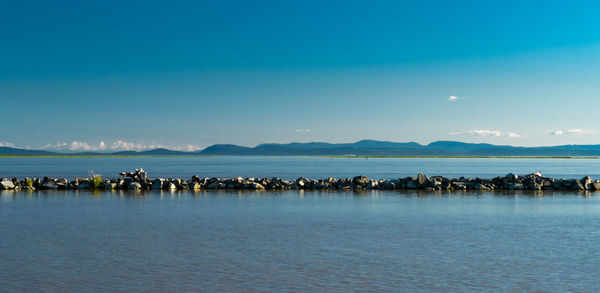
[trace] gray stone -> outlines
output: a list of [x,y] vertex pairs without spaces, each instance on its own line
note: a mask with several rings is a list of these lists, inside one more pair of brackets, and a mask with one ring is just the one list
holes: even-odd
[[260,189],[264,189],[264,185],[263,187],[261,184],[257,183],[253,183],[252,185],[252,189],[258,189],[256,190]]
[[0,181],[0,189],[14,189],[15,187],[15,185],[12,181],[8,180],[4,180]]
[[189,184],[188,185],[189,189],[196,190],[202,189],[202,185],[199,183],[195,181]]
[[164,180],[165,179],[159,178],[155,180],[154,180],[151,186],[152,189],[156,189],[159,190],[163,188],[163,184]]
[[423,174],[419,173],[418,175],[415,183],[416,183],[418,188],[423,188],[427,186],[429,186],[429,181],[430,181],[428,177]]
[[504,178],[504,181],[507,182],[514,182],[518,177],[518,176],[512,173],[507,174]]
[[585,188],[581,182],[581,181],[576,179],[572,181],[572,187],[570,187],[574,190],[585,190]]
[[357,176],[353,178],[352,182],[356,185],[365,186],[369,181],[368,177],[362,176]]
[[39,187],[39,189],[57,189],[57,185],[54,182],[50,181],[46,181],[37,187]]
[[129,184],[128,187],[129,190],[138,190],[142,188],[141,184],[137,182],[133,182]]
[[366,186],[367,189],[373,189],[377,188],[379,184],[378,181],[374,180],[372,180],[368,182]]

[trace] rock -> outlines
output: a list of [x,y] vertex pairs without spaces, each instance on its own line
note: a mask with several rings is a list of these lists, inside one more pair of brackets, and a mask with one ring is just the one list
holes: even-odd
[[163,189],[168,190],[176,190],[177,188],[177,186],[172,182],[167,182],[163,184]]
[[195,190],[199,190],[202,189],[202,185],[199,183],[195,181],[188,184],[189,189]]
[[[90,188],[90,184],[86,183],[82,183],[77,186],[77,189],[88,189]],[[60,189],[60,183],[57,183],[57,189]]]
[[592,190],[592,186],[591,186],[594,181],[588,176],[585,176],[580,180],[582,184],[586,190]]
[[258,190],[260,189],[264,189],[264,186],[260,185],[262,184],[257,183],[253,183],[252,185],[252,189]]
[[8,180],[3,180],[1,181],[0,182],[0,189],[4,189],[2,190],[9,189],[13,189],[15,188],[15,184],[12,181]]
[[429,178],[423,174],[419,173],[417,176],[416,182],[415,183],[417,186],[417,188],[423,188],[429,186],[429,182],[430,182]]
[[506,182],[513,182],[517,180],[518,176],[512,173],[508,173],[510,174],[505,175],[504,180]]
[[357,176],[353,178],[352,181],[353,184],[361,186],[365,186],[369,181],[368,177],[364,176]]
[[54,182],[50,181],[45,181],[37,187],[40,189],[57,189],[57,185]]
[[378,181],[374,180],[372,180],[368,182],[366,186],[367,189],[375,189],[377,188],[379,184],[378,185]]
[[152,190],[153,189],[159,190],[163,188],[163,184],[164,180],[165,179],[159,178],[155,180],[154,180],[151,186]]
[[534,190],[541,190],[542,188],[542,186],[541,185],[534,182],[533,182],[529,185],[529,189]]
[[138,190],[142,188],[141,184],[137,182],[133,182],[129,184],[128,187],[129,190]]
[[137,180],[146,179],[147,177],[147,172],[140,168],[141,169],[136,169],[135,172],[122,172],[118,174],[122,176],[124,177],[122,178],[129,178],[133,180]]
[[492,190],[489,187],[481,183],[475,183],[470,186],[470,189],[477,190],[483,190],[481,191]]
[[581,182],[581,181],[576,179],[574,180],[573,180],[571,185],[573,190],[585,190],[585,188]]
[[109,190],[116,189],[117,187],[117,183],[115,182],[106,182],[108,183],[104,183],[103,189]]

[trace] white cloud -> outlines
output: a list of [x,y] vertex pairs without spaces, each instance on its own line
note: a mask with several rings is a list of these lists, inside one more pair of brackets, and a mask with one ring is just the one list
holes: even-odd
[[0,142],[0,147],[14,147],[16,146],[12,143],[8,142]]
[[520,137],[520,135],[516,133],[512,132],[503,133],[503,132],[496,130],[475,129],[473,130],[458,132],[451,132],[448,134],[453,135],[461,135],[482,136],[503,137],[501,136],[512,138],[516,138]]
[[86,151],[90,151],[94,150],[94,147],[93,147],[87,143],[79,141],[72,141],[68,149],[72,151],[82,151],[80,150]]
[[48,144],[41,148],[45,149],[77,151],[108,151],[106,150],[115,151],[137,151],[150,150],[160,148],[182,151],[195,151],[203,149],[203,147],[194,145],[176,146],[163,145],[159,144],[149,145],[144,145],[139,143],[129,142],[121,140],[117,140],[110,144],[110,148],[104,141],[100,141],[97,145],[81,141],[73,141],[69,143],[65,142],[62,142],[54,144]]
[[570,129],[566,131],[560,130],[551,131],[550,134],[553,135],[561,135],[565,134],[572,135],[594,134],[598,132],[594,130],[589,130],[574,128],[576,129]]
[[143,148],[144,147],[140,144],[137,144],[129,142],[119,140],[115,142],[114,141],[110,149],[113,150],[142,150]]
[[597,132],[593,130],[574,129],[570,129],[566,132],[569,134],[576,134],[574,135],[581,134],[594,134]]
[[295,130],[294,131],[294,132],[299,133],[307,133],[312,131],[309,129],[297,129]]
[[203,147],[192,145],[186,145],[186,146],[177,148],[173,148],[176,150],[187,151],[191,151],[189,152],[201,150],[203,149]]
[[457,96],[449,96],[448,99],[448,101],[455,101],[459,99]]
[[203,149],[203,147],[194,145],[176,146],[172,146],[159,144],[149,145],[145,145],[138,143],[129,142],[118,140],[111,145],[110,149],[114,151],[124,150],[133,151],[139,151],[156,149],[161,148],[172,150],[181,151],[195,151]]

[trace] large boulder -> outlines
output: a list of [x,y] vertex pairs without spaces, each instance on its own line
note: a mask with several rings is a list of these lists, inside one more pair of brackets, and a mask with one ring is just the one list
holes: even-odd
[[415,184],[417,185],[417,188],[423,188],[429,186],[430,180],[428,177],[423,174],[419,173],[416,180]]
[[571,189],[576,190],[585,190],[585,187],[580,180],[575,179],[572,181],[571,188]]
[[593,181],[589,176],[585,176],[580,180],[582,184],[586,190],[591,190],[592,188],[591,183],[592,185]]
[[264,189],[264,186],[258,183],[253,183],[251,187],[251,188],[256,190],[260,190]]
[[177,186],[172,182],[165,182],[163,185],[163,189],[168,190],[176,190],[177,188]]
[[518,176],[512,173],[508,173],[510,174],[505,175],[503,179],[504,181],[504,182],[508,183],[509,182],[513,182],[517,180]]
[[355,176],[352,181],[354,185],[363,186],[365,186],[369,181],[368,177],[364,176]]
[[129,184],[128,187],[129,190],[140,190],[142,187],[140,183],[136,182],[133,182]]
[[159,190],[163,188],[164,179],[161,178],[157,178],[159,179],[154,180],[151,186],[152,189],[156,189]]
[[15,184],[12,181],[8,180],[4,180],[0,181],[0,189],[13,189],[15,188]]
[[202,185],[196,181],[194,181],[188,184],[189,189],[194,190],[198,190],[202,189]]
[[367,183],[366,188],[369,189],[374,189],[378,188],[378,186],[379,184],[377,180],[371,180]]
[[57,185],[52,181],[44,181],[37,187],[40,189],[57,189]]

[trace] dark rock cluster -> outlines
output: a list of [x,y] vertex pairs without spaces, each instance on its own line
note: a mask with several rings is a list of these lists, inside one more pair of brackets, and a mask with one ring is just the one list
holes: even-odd
[[190,190],[213,189],[280,190],[296,189],[317,190],[355,190],[366,189],[399,190],[413,189],[426,190],[589,190],[593,191],[600,190],[600,180],[592,180],[589,176],[579,179],[560,179],[545,177],[538,172],[522,176],[515,175],[511,173],[503,177],[487,178],[446,178],[442,176],[429,177],[423,174],[419,174],[415,177],[410,177],[387,180],[383,179],[377,180],[362,176],[342,179],[329,178],[319,180],[309,179],[301,177],[295,180],[283,180],[279,178],[201,178],[195,175],[188,180],[180,179],[164,178],[149,179],[143,170],[139,169],[134,172],[120,172],[121,178],[109,179],[103,179],[98,176],[91,178],[75,178],[71,180],[45,177],[41,179],[37,178],[11,179],[4,178],[0,179],[0,189],[21,190],[52,190],[99,189],[110,190],[114,189],[135,190]]

